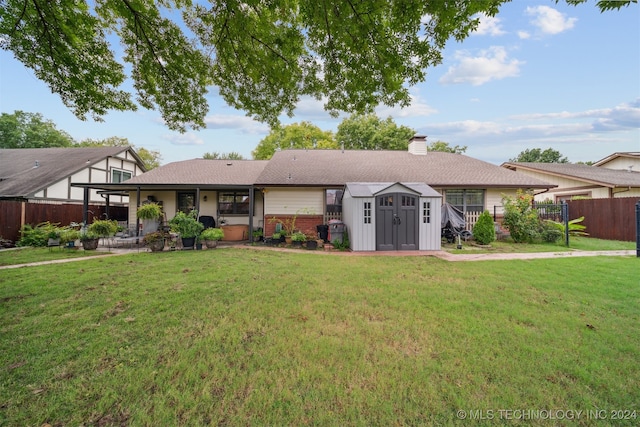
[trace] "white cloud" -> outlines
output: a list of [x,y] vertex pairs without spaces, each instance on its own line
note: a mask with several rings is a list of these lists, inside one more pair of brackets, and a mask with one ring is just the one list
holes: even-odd
[[525,62],[514,59],[509,59],[505,48],[500,46],[493,46],[486,50],[482,50],[478,56],[472,57],[468,52],[462,51],[456,52],[455,57],[459,62],[458,65],[449,67],[447,73],[440,78],[439,82],[443,84],[453,84],[470,83],[475,86],[481,85],[492,80],[500,80],[509,77],[514,77],[519,75],[520,67]]
[[269,132],[269,128],[268,125],[258,122],[247,116],[241,115],[226,115],[218,114],[205,117],[205,122],[207,129],[232,129],[241,131],[242,133],[255,134],[260,134]]
[[396,118],[400,118],[423,117],[437,113],[437,110],[429,105],[427,103],[418,93],[410,95],[411,103],[408,107],[403,108],[398,106],[394,107],[384,106],[379,106],[375,111],[378,117],[384,119],[388,117]]
[[191,145],[203,145],[204,141],[196,134],[191,132],[189,132],[182,134],[166,134],[161,137],[171,143],[169,144],[176,145],[184,146]]
[[521,39],[528,39],[532,36],[531,35],[530,33],[526,31],[521,30],[517,32],[518,37]]
[[488,16],[484,14],[478,14],[476,17],[480,19],[479,24],[476,30],[473,34],[478,35],[482,35],[499,36],[505,34],[505,30],[502,30],[500,22],[501,22],[500,18]]
[[531,24],[535,26],[544,34],[557,34],[573,28],[577,18],[569,18],[557,10],[547,6],[537,6],[533,7],[527,7],[525,11],[526,14],[532,16]]

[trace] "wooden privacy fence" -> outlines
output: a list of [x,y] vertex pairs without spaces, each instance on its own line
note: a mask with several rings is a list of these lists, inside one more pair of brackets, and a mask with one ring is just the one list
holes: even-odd
[[586,226],[586,231],[590,237],[612,240],[627,241],[636,241],[636,234],[635,205],[640,199],[637,197],[630,197],[626,198],[602,199],[573,200],[568,201],[569,209],[569,218],[574,219],[584,216],[585,218],[582,224]]
[[[82,204],[39,202],[29,202],[2,200],[0,203],[0,237],[16,242],[20,237],[19,232],[22,225],[26,224],[35,225],[47,221],[65,226],[73,222],[80,223],[83,218],[83,208]],[[127,221],[128,211],[128,207],[116,206],[109,206],[109,219],[123,220]],[[104,219],[106,216],[106,206],[96,205],[89,205],[89,223],[96,219]]]

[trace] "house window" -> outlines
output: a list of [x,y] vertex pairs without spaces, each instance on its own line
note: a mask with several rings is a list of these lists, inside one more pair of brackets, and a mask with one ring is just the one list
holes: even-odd
[[446,190],[446,202],[465,212],[484,212],[484,190]]
[[343,189],[326,189],[326,213],[331,214],[337,214],[342,212],[342,203]]
[[364,217],[364,224],[370,224],[371,222],[371,202],[364,202],[364,213],[363,211]]
[[118,169],[112,169],[112,183],[120,183],[125,181],[131,178],[132,176],[132,172]]
[[195,204],[196,196],[196,192],[177,192],[177,210],[187,214],[196,208]]
[[249,191],[234,191],[230,192],[219,193],[218,202],[219,215],[249,215]]
[[426,224],[430,223],[431,208],[430,203],[431,202],[423,202],[423,223],[427,223]]

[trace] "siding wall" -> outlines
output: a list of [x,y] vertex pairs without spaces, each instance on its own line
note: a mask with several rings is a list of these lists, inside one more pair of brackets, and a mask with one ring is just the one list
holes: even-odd
[[[376,251],[376,237],[375,226],[376,222],[375,207],[375,198],[353,198],[347,189],[343,197],[343,221],[346,226],[351,248],[354,251]],[[365,201],[371,203],[371,223],[364,224],[364,205]]]
[[292,215],[299,214],[322,215],[324,212],[324,200],[325,190],[321,188],[291,189],[272,188],[266,188],[264,191],[264,207],[265,217],[269,217],[277,214]]
[[618,157],[598,167],[612,169],[627,170],[629,166],[633,166],[632,170],[636,172],[640,172],[640,159],[636,158],[622,157]]
[[[419,204],[419,250],[441,250],[441,216],[442,198],[438,197],[429,198],[421,197]],[[425,224],[424,217],[424,203],[430,203],[430,209],[429,222]]]

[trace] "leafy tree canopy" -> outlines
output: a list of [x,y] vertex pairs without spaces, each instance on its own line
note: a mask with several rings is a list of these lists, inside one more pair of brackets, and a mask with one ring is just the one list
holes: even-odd
[[[425,80],[427,68],[442,62],[441,52],[449,39],[463,40],[478,26],[478,13],[494,16],[506,0],[393,1],[389,0],[347,1],[283,0],[238,2],[229,0],[205,2],[189,0],[135,1],[127,0],[104,0],[93,2],[77,0],[5,0],[0,3],[0,47],[9,51],[51,89],[78,118],[99,120],[110,110],[135,110],[139,105],[149,109],[158,108],[168,127],[175,130],[204,127],[204,117],[209,108],[206,98],[208,88],[215,85],[226,102],[259,120],[275,124],[283,111],[291,116],[298,100],[304,95],[326,99],[325,108],[335,116],[340,111],[366,113],[379,104],[407,106],[410,102],[408,88]],[[622,7],[636,1],[601,1],[597,3],[602,11]],[[132,80],[132,92],[123,88],[128,77]],[[565,0],[572,5],[587,0]],[[115,52],[113,46],[119,43],[121,51]]]
[[322,130],[318,127],[308,122],[301,122],[273,129],[265,138],[261,140],[255,150],[252,151],[253,158],[257,160],[263,160],[270,159],[276,150],[293,148],[320,149],[336,149],[339,147],[335,140],[332,132]]
[[0,148],[34,148],[57,147],[70,147],[74,142],[73,138],[65,132],[57,129],[55,124],[52,121],[44,119],[42,115],[38,113],[30,113],[17,110],[12,114],[2,113],[0,117]]
[[514,162],[527,162],[550,163],[568,163],[568,159],[562,155],[559,151],[549,148],[543,151],[539,147],[534,149],[527,149],[523,151],[515,158],[510,159],[509,161]]
[[244,157],[239,153],[235,152],[223,153],[213,152],[211,153],[207,152],[203,154],[203,159],[210,159],[214,160],[218,159],[223,160],[244,160]]
[[381,119],[374,114],[365,114],[367,115],[355,114],[339,123],[336,138],[338,145],[347,149],[390,150],[406,150],[410,139],[416,132],[415,130],[405,126],[398,126],[390,116],[384,120]]
[[446,142],[438,140],[432,143],[428,144],[428,151],[446,152],[448,153],[461,154],[465,153],[468,147],[466,146],[458,146],[460,145],[451,146]]

